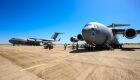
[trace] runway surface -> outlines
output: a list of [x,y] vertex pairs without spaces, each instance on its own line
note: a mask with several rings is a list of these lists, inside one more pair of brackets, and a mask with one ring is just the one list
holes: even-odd
[[63,50],[63,46],[61,45],[56,45],[54,49],[49,51],[50,50],[45,49],[44,50],[42,46],[18,46],[4,45],[0,45],[0,80],[140,80],[140,45],[128,46],[122,50],[118,49],[113,50],[115,51],[102,50],[98,50],[90,52],[86,51],[87,50],[72,51],[71,49]]

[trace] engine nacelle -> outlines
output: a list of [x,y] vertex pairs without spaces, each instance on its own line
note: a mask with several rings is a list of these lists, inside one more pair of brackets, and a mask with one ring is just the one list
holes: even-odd
[[70,40],[72,42],[78,42],[78,41],[77,37],[71,37]]
[[83,41],[84,40],[82,35],[80,34],[78,34],[77,37],[77,39]]
[[136,37],[137,33],[137,31],[131,28],[126,30],[125,29],[124,35],[126,38],[131,39]]

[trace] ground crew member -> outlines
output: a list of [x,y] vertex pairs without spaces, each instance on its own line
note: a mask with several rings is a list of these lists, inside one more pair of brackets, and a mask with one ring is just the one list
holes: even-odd
[[77,42],[76,46],[76,50],[78,50],[79,44]]
[[64,45],[64,50],[66,50],[67,46],[66,42]]
[[15,44],[12,45],[15,46]]
[[87,44],[87,48],[89,52],[91,48],[90,49],[90,44]]
[[53,49],[52,48],[52,45],[49,41],[48,46],[49,50]]
[[75,49],[75,44],[73,42],[72,47],[72,49]]

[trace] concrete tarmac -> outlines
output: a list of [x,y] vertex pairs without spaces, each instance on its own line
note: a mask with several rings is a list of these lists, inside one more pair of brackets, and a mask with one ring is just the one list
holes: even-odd
[[42,46],[18,46],[4,45],[0,45],[0,80],[140,80],[140,45],[134,45],[124,46],[125,48],[121,50],[122,49],[115,49],[114,51],[106,50],[97,50],[89,52],[89,51],[84,50],[72,51],[71,49],[63,50],[63,45],[56,45],[55,44],[54,49],[50,50],[45,49],[44,50]]

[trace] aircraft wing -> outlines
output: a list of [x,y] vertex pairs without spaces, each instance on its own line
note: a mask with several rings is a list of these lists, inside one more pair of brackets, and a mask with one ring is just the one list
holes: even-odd
[[[126,29],[112,29],[113,34],[124,34],[125,30]],[[140,30],[136,30],[137,34],[140,34]]]
[[112,27],[110,28],[114,27],[123,26],[130,26],[130,24],[119,24],[113,23],[110,25],[106,27]]
[[139,33],[140,35],[140,30],[136,30],[138,35]]
[[113,34],[124,34],[125,30],[126,29],[112,29]]

